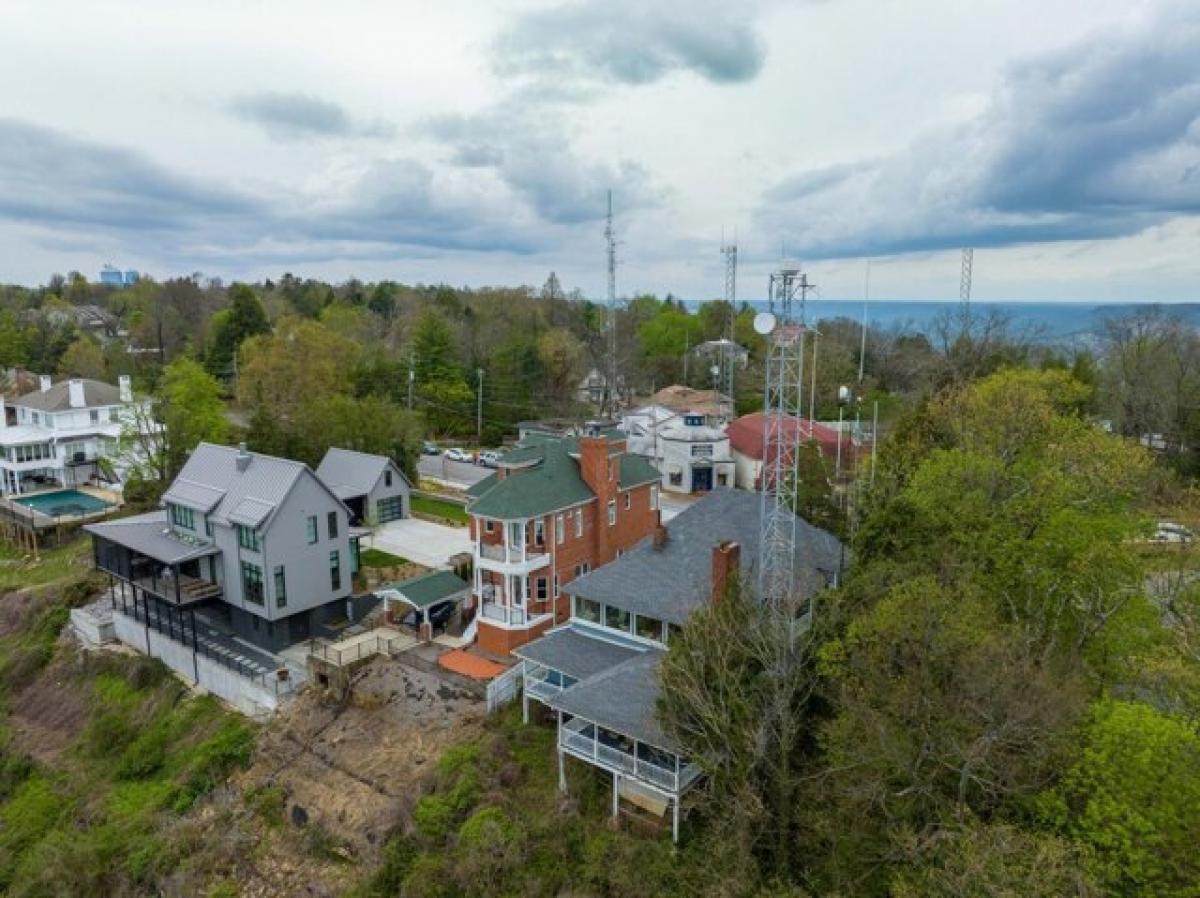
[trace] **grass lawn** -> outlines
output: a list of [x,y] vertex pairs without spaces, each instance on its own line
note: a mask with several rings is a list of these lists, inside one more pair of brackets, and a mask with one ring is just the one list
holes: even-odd
[[367,548],[360,551],[360,562],[363,567],[380,568],[386,568],[397,567],[411,563],[408,559],[376,548]]
[[466,525],[468,521],[468,516],[464,507],[456,503],[423,496],[412,496],[411,501],[411,510],[415,513],[438,518],[453,524]]
[[79,577],[91,569],[91,541],[89,537],[81,533],[63,546],[41,551],[36,559],[31,551],[19,549],[7,542],[0,542],[0,592],[45,585],[66,579]]

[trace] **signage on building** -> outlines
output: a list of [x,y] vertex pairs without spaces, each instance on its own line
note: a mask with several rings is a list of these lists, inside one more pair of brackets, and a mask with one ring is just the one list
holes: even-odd
[[711,458],[713,455],[713,444],[693,444],[691,447],[691,457],[700,457]]

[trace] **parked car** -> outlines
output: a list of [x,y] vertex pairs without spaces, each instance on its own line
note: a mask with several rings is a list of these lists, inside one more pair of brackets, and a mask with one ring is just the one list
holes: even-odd
[[479,464],[485,467],[492,468],[497,468],[499,465],[500,453],[493,451],[483,451],[479,457]]
[[1194,536],[1191,530],[1184,526],[1173,522],[1158,522],[1152,542],[1179,544],[1191,542]]
[[472,454],[461,448],[450,448],[445,450],[443,454],[448,460],[462,462],[473,462],[474,458]]
[[[445,629],[457,610],[457,604],[453,601],[445,601],[428,607],[428,615],[432,630],[436,633]],[[420,612],[416,609],[411,609],[400,619],[400,623],[416,630],[420,624]]]
[[436,456],[441,454],[440,448],[434,443],[430,441],[424,441],[422,451],[424,455]]

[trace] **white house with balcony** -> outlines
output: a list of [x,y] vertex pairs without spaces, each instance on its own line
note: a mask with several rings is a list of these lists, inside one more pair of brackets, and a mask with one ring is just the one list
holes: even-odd
[[53,487],[66,488],[92,484],[119,488],[124,473],[120,460],[120,439],[123,428],[138,421],[141,426],[152,426],[146,400],[134,399],[129,376],[122,375],[117,386],[90,379],[72,378],[55,383],[49,375],[40,376],[39,389],[13,399],[0,398],[0,488],[6,497]]

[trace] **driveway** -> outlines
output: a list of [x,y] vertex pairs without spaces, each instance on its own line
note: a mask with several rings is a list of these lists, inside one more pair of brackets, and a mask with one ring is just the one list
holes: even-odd
[[423,477],[441,481],[459,488],[466,488],[493,472],[488,468],[470,463],[452,461],[442,456],[432,456],[422,455],[418,462],[418,472]]
[[669,492],[660,488],[659,497],[659,504],[662,522],[667,523],[681,512],[685,510],[701,497]]
[[414,518],[407,518],[382,525],[367,544],[403,557],[427,567],[435,568],[444,566],[451,555],[473,551],[467,527],[453,527]]

